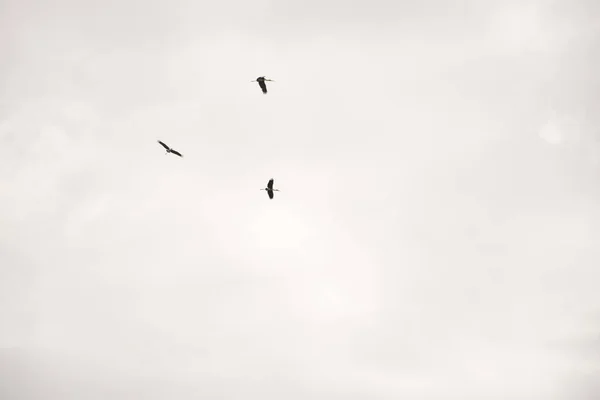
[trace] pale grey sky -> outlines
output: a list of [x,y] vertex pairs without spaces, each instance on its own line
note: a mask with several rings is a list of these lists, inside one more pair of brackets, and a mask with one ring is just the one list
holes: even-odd
[[[0,183],[0,399],[99,399],[439,399],[592,400],[600,397],[600,249],[600,121],[598,117],[600,6],[594,1],[306,1],[302,2],[86,1],[59,0],[51,2],[6,0],[0,3]],[[273,79],[266,97],[251,80],[263,74]],[[271,201],[261,189],[272,176],[279,191]],[[184,153],[184,159],[164,154],[157,138]]]

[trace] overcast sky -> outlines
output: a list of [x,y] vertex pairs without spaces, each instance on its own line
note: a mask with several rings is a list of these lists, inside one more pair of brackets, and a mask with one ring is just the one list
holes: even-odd
[[[356,0],[254,1],[131,0],[87,1],[2,0],[0,6],[0,396],[3,400],[148,399],[242,399],[591,400],[600,398],[600,122],[598,106],[600,98],[600,6],[597,1]],[[272,79],[267,96],[251,80],[263,75]],[[271,201],[262,189],[271,177],[280,190]],[[183,153],[183,158],[164,154],[157,138]]]

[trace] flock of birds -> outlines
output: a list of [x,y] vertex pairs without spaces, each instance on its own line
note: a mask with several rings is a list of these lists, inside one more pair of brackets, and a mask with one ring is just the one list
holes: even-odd
[[[258,82],[263,94],[267,94],[266,81],[272,81],[271,79],[267,79],[263,76],[256,79],[250,82]],[[274,179],[270,179],[267,184],[266,188],[259,190],[263,190],[267,191],[267,193],[270,199],[273,199],[274,195],[274,191],[280,191],[277,189],[273,189]],[[183,155],[179,152],[170,147],[166,144],[160,140],[157,142],[162,146],[163,146],[166,151],[165,155],[171,153],[183,158]]]

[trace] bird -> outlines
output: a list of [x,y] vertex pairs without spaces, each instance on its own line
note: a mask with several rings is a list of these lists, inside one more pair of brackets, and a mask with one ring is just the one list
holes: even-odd
[[270,79],[266,79],[263,75],[262,77],[258,77],[256,80],[250,81],[253,82],[258,82],[258,83],[264,94],[267,94],[267,90],[266,86],[265,81],[274,81]]
[[274,179],[271,179],[268,181],[267,188],[261,189],[259,190],[266,190],[270,199],[273,199],[274,193],[274,191],[280,191],[277,189],[273,189],[273,187]]
[[169,153],[172,153],[177,155],[181,157],[183,157],[182,154],[166,145],[165,143],[159,140],[158,139],[158,143],[162,145],[166,150],[166,151],[165,155]]

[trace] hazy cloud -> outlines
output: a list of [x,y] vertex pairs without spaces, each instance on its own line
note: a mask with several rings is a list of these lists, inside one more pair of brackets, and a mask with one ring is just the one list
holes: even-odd
[[[596,384],[600,362],[594,341],[600,327],[599,263],[600,214],[598,182],[597,51],[596,2],[488,1],[222,2],[24,2],[8,1],[0,8],[0,49],[7,61],[0,66],[0,208],[0,397],[8,399],[150,398],[427,399],[592,399],[600,393]],[[265,97],[251,80],[262,74],[274,79]],[[260,190],[272,176],[280,190],[272,201]],[[157,138],[183,152],[183,160],[163,153]]]

